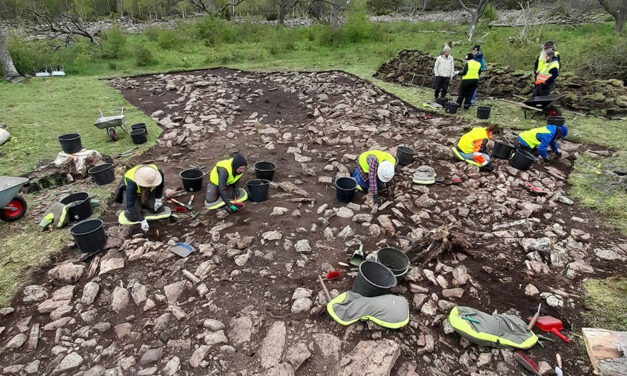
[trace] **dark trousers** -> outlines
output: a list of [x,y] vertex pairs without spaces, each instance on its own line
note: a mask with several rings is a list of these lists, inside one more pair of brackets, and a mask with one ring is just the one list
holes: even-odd
[[457,100],[457,104],[461,106],[464,102],[464,110],[470,108],[471,104],[472,97],[476,89],[478,84],[478,80],[462,80],[460,87],[458,96]]
[[550,94],[551,86],[546,84],[542,84],[538,85],[535,85],[533,91],[533,96],[546,96]]
[[450,79],[449,77],[436,76],[435,79],[435,99],[437,99],[440,97],[439,95],[441,91],[441,97],[445,99],[447,92],[448,88]]

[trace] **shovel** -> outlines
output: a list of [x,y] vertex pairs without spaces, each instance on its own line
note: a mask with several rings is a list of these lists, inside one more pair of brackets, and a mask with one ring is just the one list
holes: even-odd
[[363,262],[364,258],[363,248],[363,244],[360,244],[359,250],[355,250],[349,262],[351,266],[359,267],[359,265]]
[[171,248],[170,249],[171,252],[179,256],[184,258],[188,256],[195,251],[194,247],[190,246],[193,241],[192,239],[190,242],[186,243],[180,242]]
[[565,342],[569,343],[571,340],[559,332],[564,328],[562,322],[558,319],[554,317],[550,316],[539,316],[535,324],[538,328],[546,332],[552,332]]

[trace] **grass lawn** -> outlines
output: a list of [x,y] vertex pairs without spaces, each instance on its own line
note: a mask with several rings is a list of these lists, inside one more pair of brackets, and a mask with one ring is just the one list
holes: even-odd
[[109,87],[107,83],[94,77],[70,77],[50,79],[32,79],[24,83],[15,85],[0,82],[0,120],[6,124],[11,135],[11,139],[0,147],[0,169],[3,175],[21,175],[33,170],[41,159],[54,159],[61,148],[57,138],[64,133],[80,133],[83,147],[96,150],[109,155],[120,153],[133,147],[131,137],[121,132],[119,142],[110,142],[104,130],[96,128],[93,124],[99,116],[98,110],[102,109],[106,116],[119,113],[121,107],[125,106],[126,122],[127,126],[139,122],[146,122],[148,129],[149,143],[141,145],[140,149],[145,150],[160,135],[161,130],[155,122],[132,106],[118,93]]

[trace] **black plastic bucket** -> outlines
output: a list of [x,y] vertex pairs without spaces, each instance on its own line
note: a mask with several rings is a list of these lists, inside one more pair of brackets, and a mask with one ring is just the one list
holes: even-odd
[[436,104],[437,103],[443,107],[445,106],[448,101],[448,98],[437,98],[436,100]]
[[256,178],[265,180],[272,181],[274,173],[276,169],[276,165],[274,163],[265,161],[261,161],[254,164],[255,174]]
[[262,202],[267,200],[269,196],[269,190],[270,184],[269,180],[263,179],[254,179],[247,182],[247,186],[249,191],[249,200],[253,202]]
[[349,177],[341,177],[336,180],[335,184],[336,190],[336,197],[339,202],[349,203],[353,201],[354,196],[357,185],[357,182],[353,178]]
[[89,218],[93,212],[92,207],[90,203],[89,194],[85,192],[81,192],[77,193],[71,194],[59,201],[68,207],[67,212],[69,216],[70,220],[76,221],[80,221]]
[[147,135],[147,128],[145,123],[136,123],[131,126],[131,131],[137,130],[140,129],[144,129]]
[[514,147],[508,144],[503,143],[496,141],[492,151],[492,155],[497,158],[502,159],[510,159],[511,155],[514,150]]
[[377,253],[377,258],[379,262],[389,268],[396,277],[397,281],[401,281],[407,273],[410,265],[410,261],[406,254],[400,250],[393,248],[380,248]]
[[565,118],[561,116],[549,116],[551,117],[547,117],[547,125],[550,125],[561,126],[565,124]]
[[480,106],[478,107],[477,108],[477,118],[480,119],[488,119],[490,115],[491,109],[491,107],[487,106]]
[[70,134],[66,134],[59,136],[59,141],[61,145],[63,151],[67,154],[73,154],[79,152],[82,148],[81,138],[80,134],[76,133],[72,133]]
[[93,178],[94,182],[98,185],[105,185],[113,182],[115,178],[114,173],[114,169],[113,164],[109,163],[105,163],[93,167],[88,170],[88,174]]
[[70,231],[74,238],[77,245],[82,252],[89,253],[101,250],[103,249],[106,243],[106,235],[103,226],[103,221],[99,219],[90,219],[78,223],[72,227]]
[[137,145],[147,142],[147,130],[144,128],[138,128],[140,129],[132,130],[130,134],[132,139],[132,142]]
[[448,113],[455,114],[457,111],[459,107],[459,105],[455,102],[446,102],[445,107],[445,112]]
[[397,280],[393,272],[386,266],[378,262],[367,260],[359,264],[359,272],[353,283],[352,291],[366,297],[374,297],[390,293],[389,292],[390,288],[397,286]]
[[517,149],[512,158],[510,159],[509,164],[513,167],[517,169],[525,171],[529,169],[534,163],[536,159],[530,152],[521,149]]
[[403,146],[399,146],[398,148],[397,146],[397,151],[396,156],[399,164],[402,165],[408,165],[412,163],[413,162],[413,158],[415,153],[414,150],[408,147]]
[[203,180],[205,174],[202,170],[193,168],[191,169],[187,169],[182,171],[179,175],[183,183],[183,188],[188,192],[197,192],[202,190]]

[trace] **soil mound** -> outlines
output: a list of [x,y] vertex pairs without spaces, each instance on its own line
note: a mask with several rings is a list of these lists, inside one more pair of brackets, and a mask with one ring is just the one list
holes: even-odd
[[[562,106],[573,110],[589,112],[598,115],[613,116],[627,113],[627,90],[622,81],[614,79],[608,80],[587,80],[568,72],[561,75],[556,83],[555,92],[567,95],[561,101]],[[414,85],[434,88],[433,68],[436,57],[418,50],[401,50],[397,56],[384,63],[373,76],[389,82],[394,82],[410,86]],[[478,90],[481,95],[505,98],[515,95],[529,96],[532,90],[533,72],[515,71],[505,66],[489,64],[487,69],[482,75]],[[460,79],[456,77],[450,82],[449,93],[454,96],[459,89]],[[460,58],[455,58],[455,70],[463,70],[464,61]]]

